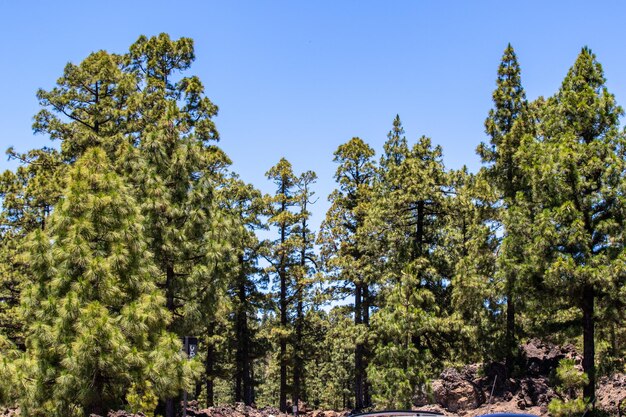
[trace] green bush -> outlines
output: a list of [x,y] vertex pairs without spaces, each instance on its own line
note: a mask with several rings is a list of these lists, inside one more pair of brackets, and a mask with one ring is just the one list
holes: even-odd
[[556,376],[559,382],[557,391],[562,397],[553,399],[548,406],[548,410],[551,416],[556,417],[582,417],[589,406],[589,400],[576,397],[581,388],[589,383],[588,376],[583,372],[577,369],[573,359],[562,359],[556,371]]
[[126,398],[130,411],[134,414],[141,412],[147,417],[154,417],[154,411],[158,404],[158,398],[153,389],[153,385],[150,381],[146,381],[140,386],[134,383],[133,383],[127,393]]

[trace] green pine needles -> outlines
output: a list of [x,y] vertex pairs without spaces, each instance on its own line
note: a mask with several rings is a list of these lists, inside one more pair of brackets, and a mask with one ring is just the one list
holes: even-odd
[[130,386],[149,382],[158,395],[174,394],[182,387],[189,370],[183,363],[179,341],[165,330],[172,317],[165,307],[165,299],[156,286],[157,273],[144,236],[142,217],[129,188],[115,172],[104,151],[98,148],[90,148],[76,163],[70,171],[65,195],[51,217],[48,230],[35,232],[30,243],[31,253],[29,260],[34,274],[33,283],[26,289],[23,299],[24,314],[30,322],[26,342],[29,349],[28,362],[30,369],[27,400],[22,407],[26,415],[80,416],[95,413],[101,414],[121,406]]
[[[295,404],[334,409],[408,408],[430,391],[429,384],[445,367],[497,361],[505,365],[507,379],[520,376],[519,345],[530,338],[576,344],[583,358],[580,368],[564,361],[556,372],[563,386],[550,408],[553,415],[578,415],[594,405],[598,377],[624,371],[626,352],[626,135],[620,124],[623,111],[607,88],[602,67],[588,48],[583,48],[555,95],[527,102],[516,52],[508,44],[497,71],[493,103],[484,124],[487,140],[476,149],[484,165],[477,173],[445,168],[443,149],[428,137],[407,138],[400,116],[395,117],[380,156],[365,140],[355,137],[337,147],[335,183],[320,230],[313,228],[316,176],[312,170],[298,174],[284,157],[265,174],[274,191],[267,196],[232,171],[230,158],[216,145],[219,134],[212,118],[218,113],[197,77],[188,73],[195,57],[192,39],[162,35],[140,38],[123,54],[96,51],[77,64],[67,64],[54,87],[36,93],[41,105],[32,128],[58,142],[59,147],[7,153],[21,165],[0,175],[0,405],[19,406],[23,416],[80,417],[122,408],[150,415],[175,417],[183,388],[203,406],[235,402],[277,406],[284,412]],[[195,361],[181,354],[180,336],[193,335],[200,341]]]

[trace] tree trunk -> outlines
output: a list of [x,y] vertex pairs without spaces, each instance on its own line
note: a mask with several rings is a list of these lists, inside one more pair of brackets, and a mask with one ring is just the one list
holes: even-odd
[[[280,412],[287,412],[287,340],[281,333],[280,340],[280,382],[279,405]],[[282,330],[286,332],[287,324],[287,293],[286,272],[283,266],[280,273],[280,322]]]
[[175,411],[175,401],[173,398],[169,398],[167,399],[166,400],[165,409],[166,417],[175,417],[176,412]]
[[236,325],[236,358],[235,381],[235,402],[243,402],[247,405],[251,405],[253,401],[252,394],[251,363],[251,348],[250,331],[247,320],[247,303],[246,278],[244,268],[244,258],[241,254],[239,258],[240,272],[237,293],[239,304],[237,308],[235,321]]
[[414,244],[414,252],[413,256],[415,260],[416,259],[421,256],[423,251],[424,231],[425,216],[424,211],[425,205],[423,200],[419,200],[417,204],[417,218],[415,235]]
[[[287,325],[287,259],[284,246],[287,236],[287,226],[283,223],[280,228],[280,251],[281,251],[279,268],[280,290],[280,322],[282,331],[286,331]],[[280,381],[279,404],[279,408],[281,412],[287,412],[287,340],[281,333],[280,340]],[[286,201],[284,199],[281,204],[281,213],[285,213],[287,209]],[[283,180],[281,187],[282,196],[286,194],[286,185]]]
[[102,375],[100,371],[96,371],[96,373],[92,381],[92,391],[96,394],[91,398],[91,403],[86,406],[84,410],[86,417],[92,414],[99,415],[105,415],[107,410],[105,408],[103,391],[104,393],[104,384]]
[[[202,388],[202,384],[201,381],[197,381],[195,385],[194,399],[197,400],[198,400],[201,395]],[[198,404],[199,409],[200,408],[200,404]]]
[[294,352],[293,387],[292,404],[297,406],[301,397],[301,380],[303,372],[302,342],[303,324],[303,303],[301,289],[299,287],[296,316],[296,323],[294,343]]
[[249,392],[246,394],[249,396],[251,404],[255,403],[255,396],[254,383],[255,379],[254,368],[254,364],[252,360],[251,359],[250,366],[250,377]]
[[[355,382],[354,386],[355,400],[355,408],[357,411],[364,408],[364,375],[363,352],[363,343],[357,343],[355,347]],[[362,324],[362,284],[356,284],[355,289],[355,304],[354,321],[356,326]]]
[[583,289],[582,312],[583,310],[583,369],[589,379],[589,384],[584,387],[584,397],[589,399],[593,403],[595,403],[595,359],[594,324],[595,326],[594,310],[595,294],[592,286],[586,285]]
[[215,350],[212,344],[207,344],[207,351],[205,363],[206,384],[207,404],[208,407],[214,406],[214,382],[213,378],[214,370],[215,354]]
[[506,297],[507,303],[506,325],[505,346],[506,350],[505,359],[505,366],[507,373],[507,377],[509,377],[513,369],[515,358],[516,343],[515,324],[515,317],[516,311],[515,306],[514,295],[515,277],[509,272],[507,279]]
[[244,404],[248,405],[252,405],[254,401],[254,391],[252,373],[252,362],[250,358],[250,342],[248,339],[247,344],[245,351],[247,352],[243,363],[243,378],[242,382],[243,386],[243,400]]
[[[175,276],[174,273],[174,269],[172,265],[168,265],[166,268],[166,307],[170,312],[174,312],[174,280]],[[175,402],[174,398],[167,398],[165,405],[165,417],[175,417]],[[171,329],[171,323],[170,325],[170,331]]]
[[[368,345],[363,345],[363,358],[362,362],[363,370],[363,403],[364,407],[369,407],[372,405],[371,400],[370,385],[367,379],[367,375],[366,370],[368,366],[369,362],[370,353]],[[369,322],[370,298],[369,287],[367,284],[363,286],[362,293],[363,300],[362,303],[362,313],[363,323],[367,329],[369,326]]]
[[[303,217],[300,234],[302,241],[300,251],[300,270],[302,275],[297,285],[296,327],[295,329],[294,352],[294,365],[293,388],[293,405],[298,406],[301,398],[303,370],[304,366],[303,349],[303,342],[302,342],[304,322],[304,304],[303,300],[304,294],[304,287],[303,283],[306,273],[306,253],[308,244],[307,235],[307,226],[306,217]],[[302,209],[302,213],[306,213],[306,198]]]

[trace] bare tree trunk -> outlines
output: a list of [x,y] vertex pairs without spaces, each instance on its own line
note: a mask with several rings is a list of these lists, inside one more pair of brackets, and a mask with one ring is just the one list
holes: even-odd
[[166,401],[165,407],[166,417],[174,417],[175,415],[175,402],[173,398],[167,398]]
[[508,378],[512,372],[515,359],[515,352],[517,344],[516,342],[515,319],[516,310],[514,296],[515,278],[509,271],[509,275],[507,278],[507,284],[506,292],[507,306],[505,344],[506,351],[505,360],[506,369]]
[[584,387],[584,397],[595,403],[595,384],[596,380],[595,369],[595,343],[594,339],[595,335],[595,321],[594,312],[595,296],[593,287],[586,285],[583,290],[582,309],[583,313],[583,369],[589,379],[589,384]]
[[[367,375],[366,370],[368,366],[369,362],[369,348],[366,344],[363,347],[363,358],[362,362],[363,370],[363,403],[364,407],[370,407],[372,404],[371,400],[370,385],[367,379]],[[369,321],[370,299],[369,287],[367,284],[363,286],[362,293],[363,298],[362,305],[362,311],[363,323],[369,330]]]
[[[287,340],[282,334],[280,337],[280,379],[279,408],[281,412],[286,412],[287,410]],[[280,305],[280,321],[282,329],[286,329],[287,325],[287,302],[286,275],[284,269],[281,274]]]
[[206,384],[207,402],[208,407],[214,406],[214,381],[213,376],[214,370],[215,354],[215,350],[213,345],[207,343],[207,351],[205,363]]
[[[355,382],[354,386],[355,400],[355,409],[360,410],[364,408],[364,372],[363,353],[364,347],[362,343],[357,343],[355,347]],[[356,326],[362,324],[362,286],[360,283],[355,285],[355,312],[354,321]]]
[[296,322],[294,346],[293,383],[292,404],[297,406],[301,397],[301,382],[303,371],[302,343],[303,323],[303,301],[301,292],[299,288],[298,302],[297,300]]

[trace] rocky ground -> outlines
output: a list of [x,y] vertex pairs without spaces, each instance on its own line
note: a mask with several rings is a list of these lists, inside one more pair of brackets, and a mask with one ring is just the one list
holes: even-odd
[[[547,405],[557,395],[552,386],[551,377],[559,361],[564,358],[572,358],[580,365],[581,359],[572,345],[558,346],[535,339],[522,346],[521,353],[521,360],[523,375],[517,378],[506,378],[504,365],[497,363],[493,363],[487,366],[477,365],[468,365],[459,370],[451,368],[444,370],[438,379],[432,381],[432,397],[421,396],[415,397],[415,409],[435,411],[447,416],[476,416],[487,413],[504,412],[530,413],[539,416],[548,416]],[[605,411],[611,416],[626,417],[626,413],[620,410],[626,408],[626,374],[619,374],[609,377],[600,378],[597,391],[597,407]],[[278,409],[270,407],[257,409],[240,404],[233,406],[222,406],[199,409],[191,402],[187,415],[191,416],[204,417],[288,417],[281,414]],[[345,417],[350,414],[350,410],[336,411],[309,410],[306,406],[301,406],[301,417]],[[124,411],[110,412],[107,417],[139,417]],[[19,416],[19,410],[0,410],[0,417],[10,417]]]
[[[440,411],[447,415],[473,416],[491,412],[508,412],[527,413],[548,417],[547,404],[558,395],[553,388],[551,377],[560,360],[564,358],[573,358],[580,366],[582,359],[571,345],[559,346],[533,339],[521,347],[521,359],[523,376],[516,378],[506,378],[505,367],[500,363],[493,363],[485,367],[478,365],[467,365],[460,370],[446,369],[437,380],[432,382],[434,400]],[[626,374],[617,374],[610,378],[604,377],[599,380],[596,406],[613,416],[623,417],[619,408],[626,406]],[[416,406],[430,407],[426,398],[416,398]]]

